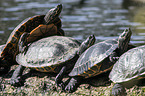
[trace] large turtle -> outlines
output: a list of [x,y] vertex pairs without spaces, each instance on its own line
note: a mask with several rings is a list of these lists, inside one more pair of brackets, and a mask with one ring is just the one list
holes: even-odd
[[[7,72],[9,69],[11,65],[15,63],[15,57],[18,53],[18,47],[17,45],[20,37],[24,32],[28,32],[29,34],[31,31],[31,34],[36,32],[36,30],[40,30],[44,28],[45,27],[47,27],[44,29],[46,29],[51,26],[53,26],[49,24],[53,24],[54,25],[53,29],[56,28],[57,32],[52,32],[48,35],[64,35],[64,33],[62,29],[61,28],[61,21],[58,16],[59,16],[59,13],[60,15],[62,9],[62,5],[60,4],[61,5],[56,5],[58,6],[54,8],[49,11],[48,12],[46,15],[38,15],[31,17],[28,18],[23,21],[14,29],[9,38],[4,49],[3,50],[1,54],[0,63],[0,67],[4,67],[6,69],[3,71]],[[39,38],[33,38],[34,40],[30,39],[33,41],[37,40]],[[51,29],[48,30],[48,31],[49,32]],[[42,38],[44,35],[42,36],[40,37]],[[46,24],[48,26],[45,26]],[[46,33],[47,33],[46,31],[45,35]],[[34,29],[35,28],[37,29]]]
[[[16,56],[16,60],[19,65],[17,69],[15,70],[11,79],[11,83],[12,85],[16,85],[19,84],[20,77],[18,76],[21,76],[24,69],[27,67],[31,69],[34,69],[38,71],[45,72],[50,72],[59,73],[56,78],[57,85],[61,84],[61,82],[60,82],[63,77],[60,76],[72,69],[74,65],[79,56],[83,51],[81,50],[84,50],[88,48],[90,46],[94,44],[95,40],[95,39],[94,35],[90,35],[80,46],[80,43],[76,40],[70,37],[59,36],[55,36],[44,38],[30,44],[27,49],[23,52],[21,52]],[[23,42],[23,36],[25,36],[25,34],[24,33],[20,39],[19,44],[19,46],[22,47],[21,42]],[[18,49],[21,51],[21,48]]]
[[115,84],[112,90],[112,95],[115,96],[125,96],[126,94],[125,87],[128,88],[132,87],[134,85],[140,84],[140,80],[141,82],[144,77],[145,79],[145,60],[144,62],[145,58],[145,45],[142,46],[138,47],[137,47],[130,50],[125,53],[121,56],[120,56],[119,60],[115,63],[111,71],[109,76],[110,80],[114,82]]
[[73,69],[69,74],[70,78],[71,78],[69,82],[66,86],[64,90],[71,93],[75,91],[82,81],[82,79],[83,79],[98,75],[104,72],[110,71],[113,65],[119,57],[122,54],[128,50],[128,44],[130,40],[131,36],[132,33],[130,29],[126,29],[119,37],[118,40],[114,39],[107,40],[102,42],[100,42],[94,45],[89,48],[80,56],[75,65]]

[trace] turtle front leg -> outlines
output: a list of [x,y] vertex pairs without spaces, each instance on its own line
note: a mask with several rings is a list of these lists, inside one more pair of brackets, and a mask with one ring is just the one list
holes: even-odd
[[112,89],[112,93],[110,93],[114,96],[126,96],[127,95],[124,87],[120,84],[115,84],[113,88]]
[[71,93],[75,91],[79,86],[81,83],[81,79],[82,81],[83,77],[72,77],[68,84],[65,88],[65,91]]
[[109,57],[110,61],[114,63],[119,59],[119,58],[116,52],[113,52]]
[[25,68],[24,66],[20,65],[19,65],[14,72],[11,78],[10,83],[12,85],[16,86],[21,85],[21,77],[23,72]]
[[21,36],[19,40],[18,47],[19,45],[19,52],[25,52],[26,49],[28,45],[27,44],[27,37],[31,34],[29,33],[24,32]]
[[72,64],[71,62],[70,64],[66,64],[65,67],[64,65],[56,77],[55,81],[56,85],[62,88],[63,89],[64,89],[64,85],[65,87],[63,80],[62,82],[63,77],[65,74],[67,72],[71,70],[72,70],[72,69],[74,65],[74,63]]
[[63,89],[64,88],[64,84],[62,80],[65,73],[66,73],[67,69],[66,65],[65,67],[64,65],[56,77],[55,80],[56,85],[62,88]]

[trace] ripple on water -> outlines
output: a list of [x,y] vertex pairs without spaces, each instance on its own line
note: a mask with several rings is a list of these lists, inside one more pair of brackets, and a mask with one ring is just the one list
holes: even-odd
[[119,13],[128,13],[128,10],[124,9],[110,9],[112,10],[108,9],[110,10],[104,10],[103,14],[104,12],[105,14],[112,13],[116,13],[114,14]]
[[[11,2],[7,2],[7,0],[1,0],[0,2],[2,6],[0,6],[0,10],[2,13],[0,14],[3,14],[0,19],[3,23],[1,24],[1,28],[0,30],[6,29],[8,29],[0,32],[7,32],[8,34],[7,30],[11,31],[9,33],[16,27],[16,24],[19,24],[21,20],[31,16],[39,14],[44,14],[46,13],[48,9],[52,8],[58,4],[62,3],[63,5],[63,10],[61,15],[62,23],[64,31],[66,31],[67,35],[67,36],[71,36],[79,40],[84,40],[90,34],[94,34],[96,35],[96,39],[101,41],[114,38],[118,38],[118,33],[121,34],[123,30],[129,27],[131,27],[131,29],[145,30],[145,28],[143,24],[139,22],[135,22],[132,20],[134,17],[136,10],[134,8],[132,13],[131,11],[132,9],[124,9],[122,5],[122,0],[85,0],[85,4],[79,4],[79,0],[8,0]],[[145,32],[143,31],[144,33],[141,33],[133,34],[132,39],[131,39],[133,43],[143,43],[145,38]]]
[[87,17],[85,16],[77,16],[73,15],[69,16],[64,15],[63,17],[63,21],[66,22],[76,22],[89,21]]
[[4,34],[4,31],[0,31],[0,34]]
[[28,0],[13,0],[16,2],[26,2],[30,0]]
[[2,21],[8,21],[13,20],[11,21],[15,20],[18,20],[20,18],[18,17],[8,17],[10,18],[4,17],[6,18],[1,18]]
[[49,4],[51,3],[46,3],[42,4],[39,2],[32,2],[28,3],[22,3],[18,4],[18,6],[13,7],[5,8],[5,11],[12,12],[24,10],[28,9],[26,10],[30,9],[37,8],[35,9],[40,8],[51,8],[57,5],[57,3]]

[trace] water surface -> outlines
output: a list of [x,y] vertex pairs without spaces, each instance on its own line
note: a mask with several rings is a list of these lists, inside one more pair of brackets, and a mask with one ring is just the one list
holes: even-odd
[[131,43],[138,45],[140,45],[144,44],[145,36],[145,21],[144,17],[145,17],[144,5],[142,4],[138,6],[135,5],[137,4],[132,4],[127,0],[124,3],[123,0],[1,0],[0,3],[0,44],[4,44],[8,38],[13,29],[23,20],[31,16],[45,14],[50,9],[61,3],[63,4],[63,10],[60,17],[62,20],[62,24],[63,24],[62,28],[64,29],[66,36],[70,36],[82,41],[88,37],[89,35],[93,34],[96,36],[97,42],[108,39],[117,38],[119,34],[121,34],[122,33],[124,29],[129,27],[132,29],[133,33],[132,40],[131,38]]

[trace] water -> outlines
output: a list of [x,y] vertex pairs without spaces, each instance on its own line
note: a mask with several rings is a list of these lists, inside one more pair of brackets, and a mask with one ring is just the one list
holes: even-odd
[[78,40],[82,41],[88,37],[89,35],[93,34],[96,36],[97,42],[118,37],[118,35],[122,33],[124,29],[129,27],[133,30],[133,35],[130,42],[136,45],[143,45],[145,42],[145,18],[144,5],[139,3],[139,4],[134,3],[134,4],[128,0],[124,0],[127,2],[123,2],[123,0],[70,0],[1,0],[0,3],[0,44],[4,44],[8,38],[13,29],[23,20],[28,17],[36,15],[46,14],[47,11],[52,8],[61,3],[63,4],[63,10],[60,17],[62,21],[63,26],[62,27],[65,32],[66,36],[69,36],[77,39]]

